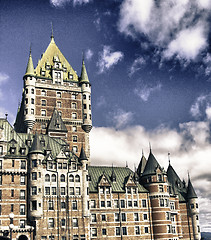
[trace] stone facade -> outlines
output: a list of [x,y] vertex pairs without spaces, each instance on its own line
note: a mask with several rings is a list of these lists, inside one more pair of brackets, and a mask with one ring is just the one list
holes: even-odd
[[76,73],[55,44],[54,37],[51,35],[51,42],[34,70],[31,51],[29,57],[26,72],[23,78],[24,86],[21,103],[13,129],[7,119],[0,119],[0,234],[19,240],[65,240],[120,239],[130,240],[141,239],[159,240],[200,239],[199,216],[197,197],[190,180],[187,187],[180,179],[170,164],[166,172],[158,163],[151,150],[147,161],[143,155],[135,173],[127,167],[116,167],[90,166],[89,133],[92,127],[91,102],[91,89],[84,61],[82,63],[82,69],[80,78]]

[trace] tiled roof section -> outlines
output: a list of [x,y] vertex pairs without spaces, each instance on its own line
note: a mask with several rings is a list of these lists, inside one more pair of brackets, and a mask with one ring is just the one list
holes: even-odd
[[[110,181],[112,189],[112,192],[117,192],[124,193],[125,191],[125,185],[128,178],[128,177],[131,173],[134,174],[133,171],[126,167],[109,167],[93,166],[89,166],[88,169],[89,175],[91,179],[89,184],[89,188],[90,192],[97,192],[98,190],[98,184],[103,174],[110,180],[111,180],[112,172],[113,171],[115,171],[116,179],[116,181],[111,181]],[[137,184],[139,193],[140,192],[148,192],[143,186],[138,183]]]
[[144,156],[143,154],[139,164],[137,171],[137,174],[140,176],[143,174],[147,161],[145,157]]
[[198,198],[196,193],[194,189],[190,180],[190,178],[188,182],[187,193],[187,198],[190,199],[194,198]]
[[143,174],[143,176],[147,175],[151,175],[156,173],[156,169],[158,168],[162,169],[161,168],[159,164],[154,156],[151,151],[150,149],[150,153],[145,167]]
[[186,201],[186,194],[187,190],[184,184],[179,177],[171,165],[170,163],[167,170],[167,174],[168,180],[172,187],[175,194],[178,194],[179,200],[183,202],[184,201]]
[[52,115],[51,119],[48,126],[48,131],[59,132],[67,132],[67,129],[62,119],[62,118],[59,113],[57,109],[55,108]]
[[2,118],[1,120],[0,118],[0,127],[2,130],[2,135],[4,135],[0,137],[3,141],[8,142],[7,147],[7,154],[9,154],[10,147],[15,144],[15,146],[17,149],[15,153],[15,155],[21,155],[21,153],[19,151],[20,148],[26,148],[26,155],[28,152],[28,148],[25,144],[25,143],[19,134],[15,132],[14,128],[13,128],[7,120]]
[[63,78],[64,80],[68,80],[68,73],[70,73],[73,77],[72,81],[78,81],[78,77],[76,72],[74,71],[72,67],[61,52],[56,44],[53,37],[52,39],[51,37],[51,41],[47,48],[45,52],[42,56],[40,60],[39,59],[38,64],[35,70],[37,76],[40,76],[40,71],[41,69],[45,69],[46,73],[46,77],[51,78],[51,72],[50,68],[48,71],[45,67],[46,67],[46,64],[49,64],[51,66],[55,65],[53,60],[55,56],[58,57],[59,60],[64,67],[66,67],[66,72],[64,72],[64,76]]

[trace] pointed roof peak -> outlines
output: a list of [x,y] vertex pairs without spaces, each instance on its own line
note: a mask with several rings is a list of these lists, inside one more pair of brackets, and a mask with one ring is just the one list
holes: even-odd
[[81,83],[85,82],[89,83],[88,75],[86,70],[84,58],[83,56],[82,63],[82,67],[80,81]]
[[143,175],[149,175],[154,174],[156,173],[156,169],[159,168],[161,169],[161,167],[156,159],[152,153],[152,151],[150,151],[148,159],[146,165],[144,169]]
[[80,154],[79,159],[82,160],[89,160],[87,158],[84,150],[83,145],[82,145]]
[[53,23],[51,21],[51,43],[55,43],[54,39],[53,28]]
[[31,50],[31,44],[30,46],[29,57],[26,70],[25,75],[34,75],[34,69],[32,57]]
[[67,132],[67,129],[63,121],[61,116],[55,106],[54,109],[54,110],[50,121],[48,127],[48,131],[59,132]]
[[30,149],[29,153],[39,153],[43,154],[43,150],[41,145],[39,137],[36,131],[32,145]]
[[196,193],[191,182],[190,177],[190,175],[188,181],[187,194],[187,198],[190,199],[194,198],[198,198]]

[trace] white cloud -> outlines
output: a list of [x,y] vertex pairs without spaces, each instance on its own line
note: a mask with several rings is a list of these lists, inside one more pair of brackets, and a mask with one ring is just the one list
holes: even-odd
[[99,69],[99,73],[102,73],[109,69],[123,59],[124,55],[121,51],[113,51],[111,47],[109,46],[104,46],[103,49],[103,51],[99,53],[99,59],[97,65]]
[[141,98],[141,100],[145,102],[148,101],[149,98],[152,93],[157,91],[161,90],[162,85],[159,82],[158,84],[154,86],[150,86],[142,84],[141,87],[137,87],[134,89],[134,93],[139,97]]
[[0,72],[0,84],[1,84],[7,81],[8,79],[9,81],[9,76],[6,74],[2,72]]
[[142,57],[137,57],[139,58],[135,59],[132,65],[129,70],[129,76],[131,77],[133,74],[141,69],[143,65],[147,64],[146,63],[145,59]]
[[85,53],[85,56],[87,60],[90,60],[93,56],[94,53],[93,52],[91,49],[87,49]]
[[110,121],[111,120],[115,126],[116,129],[120,129],[126,126],[132,122],[133,118],[133,113],[131,112],[127,112],[121,109],[117,109],[116,111],[112,112],[111,111],[108,115]]
[[96,105],[97,107],[101,107],[106,105],[106,101],[104,96],[100,96],[97,100],[96,103],[97,101]]
[[120,16],[118,26],[119,31],[134,38],[140,39],[140,35],[146,36],[149,41],[149,43],[158,47],[163,57],[171,58],[176,55],[178,59],[192,60],[196,58],[202,50],[204,50],[207,46],[209,30],[208,25],[208,17],[211,5],[209,0],[191,1],[193,0],[167,0],[169,1],[162,0],[158,2],[155,0],[142,1],[144,0],[124,0],[120,9]]
[[74,1],[70,0],[50,0],[50,3],[55,7],[64,7],[65,5],[71,3],[69,2],[73,2],[74,7],[76,5],[80,5],[85,4],[90,2],[90,0],[72,0]]
[[150,141],[153,153],[160,164],[167,169],[168,163],[168,152],[171,152],[171,164],[181,178],[187,180],[187,171],[189,170],[192,182],[199,197],[200,207],[202,214],[201,220],[202,230],[211,231],[211,226],[207,223],[211,223],[211,211],[207,204],[210,203],[211,195],[209,189],[211,189],[211,169],[207,166],[210,166],[210,160],[208,156],[211,156],[211,145],[209,141],[210,131],[209,122],[194,122],[184,123],[179,126],[179,130],[162,127],[149,131],[148,131],[142,126],[135,126],[129,127],[119,130],[112,128],[99,127],[99,128],[94,127],[90,133],[91,153],[91,159],[92,165],[104,165],[111,166],[112,162],[116,166],[125,166],[128,162],[130,168],[133,169],[134,165],[138,166],[141,156],[142,149],[143,148],[146,158],[149,152],[149,141]]

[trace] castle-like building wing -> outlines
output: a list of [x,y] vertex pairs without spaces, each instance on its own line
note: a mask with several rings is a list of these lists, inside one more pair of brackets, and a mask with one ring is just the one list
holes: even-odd
[[138,168],[134,173],[129,167],[99,166],[92,166],[90,157],[89,134],[92,128],[91,101],[91,86],[83,59],[82,64],[81,74],[79,77],[57,46],[52,34],[50,44],[34,69],[31,49],[29,56],[26,72],[23,77],[24,84],[21,102],[13,128],[5,117],[0,120],[0,235],[19,240],[80,240],[103,239],[140,239],[159,240],[200,239],[198,200],[196,193],[189,178],[188,185],[180,179],[170,163],[167,172],[162,168],[150,149],[148,160],[142,155]]

